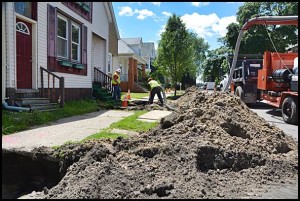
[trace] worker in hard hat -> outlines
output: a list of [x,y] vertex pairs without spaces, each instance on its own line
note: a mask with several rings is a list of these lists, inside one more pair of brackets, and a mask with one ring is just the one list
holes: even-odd
[[150,93],[150,95],[148,103],[151,104],[153,103],[153,100],[156,93],[158,97],[159,99],[161,107],[164,104],[163,99],[161,95],[161,90],[162,90],[160,85],[157,81],[152,78],[150,78],[147,80],[151,90]]
[[121,100],[121,89],[120,87],[121,81],[120,77],[121,69],[117,69],[114,74],[113,77],[112,81],[113,91],[113,98],[116,100]]

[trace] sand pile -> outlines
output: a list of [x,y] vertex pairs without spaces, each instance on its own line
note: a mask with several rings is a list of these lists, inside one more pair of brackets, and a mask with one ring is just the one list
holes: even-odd
[[212,94],[201,92],[192,87],[187,90],[185,94],[174,102],[169,102],[176,110],[169,116],[163,119],[158,127],[146,133],[141,133],[139,137],[125,139],[119,138],[113,141],[106,140],[98,141],[91,141],[84,144],[65,145],[57,150],[42,148],[36,149],[36,155],[41,156],[46,154],[52,157],[61,158],[61,172],[64,177],[55,187],[37,194],[37,198],[126,198],[134,198],[138,199],[149,198],[252,198],[264,192],[267,186],[271,184],[283,184],[298,181],[298,152],[297,143],[290,137],[285,135],[282,130],[269,124],[253,112],[233,94],[219,92]]

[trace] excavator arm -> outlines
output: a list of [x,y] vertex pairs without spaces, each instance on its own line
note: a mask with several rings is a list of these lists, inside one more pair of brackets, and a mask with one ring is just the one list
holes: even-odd
[[237,58],[241,41],[245,31],[246,31],[251,27],[254,25],[260,24],[267,25],[294,25],[298,26],[298,16],[263,16],[259,17],[256,17],[251,19],[244,24],[239,33],[235,48],[235,50],[232,64],[230,69],[230,73],[228,79],[228,81],[226,85],[223,89],[223,91],[226,91],[228,88],[232,80],[232,78],[235,66],[236,66]]

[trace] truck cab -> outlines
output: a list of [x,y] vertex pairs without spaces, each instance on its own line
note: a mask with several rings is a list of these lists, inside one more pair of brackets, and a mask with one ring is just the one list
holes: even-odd
[[263,55],[259,55],[255,54],[256,55],[239,55],[240,57],[241,58],[237,60],[232,79],[231,86],[231,92],[235,94],[241,98],[246,104],[256,103],[260,98],[260,92],[257,88],[257,84],[258,70],[262,69],[263,63]]

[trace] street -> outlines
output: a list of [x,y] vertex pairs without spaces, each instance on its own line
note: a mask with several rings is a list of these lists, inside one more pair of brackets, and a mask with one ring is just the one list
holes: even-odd
[[270,106],[263,101],[258,103],[254,106],[251,106],[250,109],[255,112],[260,116],[264,118],[267,122],[271,124],[275,124],[278,128],[282,129],[286,134],[292,136],[297,142],[298,140],[298,125],[294,125],[288,124],[284,122],[281,114],[281,110],[274,107]]

